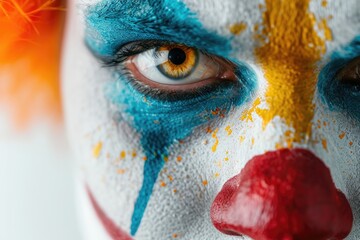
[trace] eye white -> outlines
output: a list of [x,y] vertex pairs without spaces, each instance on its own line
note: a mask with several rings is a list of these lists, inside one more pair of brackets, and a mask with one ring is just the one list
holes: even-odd
[[216,77],[219,73],[221,68],[219,63],[218,63],[211,58],[201,53],[198,54],[198,63],[192,71],[190,75],[182,79],[173,79],[166,76],[158,69],[158,66],[165,63],[169,61],[168,54],[169,56],[169,51],[157,51],[155,48],[136,55],[132,61],[135,66],[140,73],[149,80],[160,84],[173,85],[182,85],[199,82],[207,79]]

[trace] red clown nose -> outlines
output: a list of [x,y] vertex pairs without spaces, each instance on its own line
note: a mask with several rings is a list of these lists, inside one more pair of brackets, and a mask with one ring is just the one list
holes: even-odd
[[211,218],[215,227],[223,233],[231,235],[246,235],[256,240],[332,240],[343,239],[350,233],[353,220],[351,208],[344,194],[335,188],[329,170],[322,161],[309,151],[301,149],[284,149],[255,157],[247,163],[245,167],[239,174],[227,181],[220,192],[216,197],[211,208]]

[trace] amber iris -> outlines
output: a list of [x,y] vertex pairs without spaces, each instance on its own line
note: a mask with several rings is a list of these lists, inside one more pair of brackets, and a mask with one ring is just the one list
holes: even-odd
[[198,54],[196,49],[181,45],[167,45],[159,47],[156,51],[157,53],[161,53],[165,52],[167,55],[167,61],[157,66],[160,72],[169,78],[176,80],[184,79],[190,75],[196,67],[198,62]]

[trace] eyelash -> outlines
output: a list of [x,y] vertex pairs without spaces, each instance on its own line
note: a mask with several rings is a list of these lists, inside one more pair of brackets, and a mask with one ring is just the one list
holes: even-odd
[[[101,58],[102,63],[104,68],[115,68],[117,72],[118,72],[125,76],[126,83],[129,84],[136,90],[146,97],[157,99],[168,102],[179,101],[188,99],[193,98],[200,98],[207,95],[213,91],[221,84],[227,84],[231,81],[224,81],[224,79],[220,80],[216,79],[212,84],[206,85],[202,87],[196,88],[190,91],[171,91],[160,89],[150,87],[135,78],[132,73],[125,65],[126,61],[131,57],[135,55],[151,49],[165,45],[176,44],[176,43],[165,41],[150,40],[145,42],[141,41],[130,43],[120,48],[114,57],[105,58]],[[203,54],[210,58],[215,60],[214,56],[204,51],[198,50]],[[221,59],[227,62],[232,63],[225,59]]]

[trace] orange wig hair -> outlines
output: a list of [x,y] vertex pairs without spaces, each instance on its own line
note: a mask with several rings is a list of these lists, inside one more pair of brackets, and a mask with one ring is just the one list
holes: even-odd
[[1,31],[0,44],[0,103],[8,109],[14,117],[15,123],[18,125],[23,126],[36,116],[47,116],[55,120],[61,119],[61,105],[59,87],[59,76],[61,44],[64,21],[65,9],[65,0],[0,0],[0,27]]

